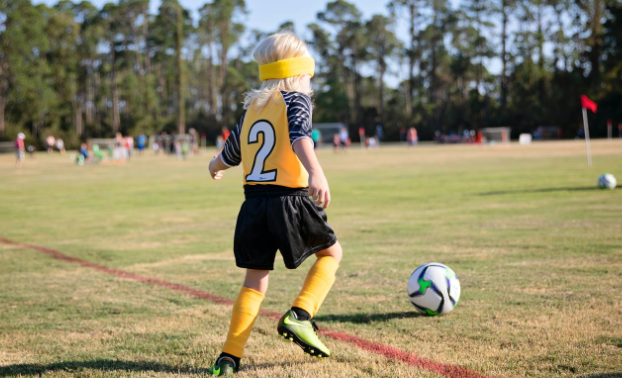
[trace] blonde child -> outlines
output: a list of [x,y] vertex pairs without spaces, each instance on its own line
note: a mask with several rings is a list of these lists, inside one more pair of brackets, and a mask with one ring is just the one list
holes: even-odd
[[246,93],[244,104],[246,111],[226,142],[223,151],[210,162],[209,171],[215,180],[221,179],[225,169],[242,164],[245,199],[238,217],[234,240],[234,252],[237,266],[246,269],[246,277],[234,306],[229,331],[221,354],[207,372],[217,376],[230,375],[238,370],[243,352],[268,287],[269,272],[273,267],[276,251],[280,251],[287,268],[296,269],[308,256],[315,255],[317,260],[308,273],[300,293],[277,324],[278,335],[298,344],[307,354],[318,357],[330,357],[330,352],[315,333],[316,326],[311,320],[317,312],[332,286],[342,257],[342,250],[332,229],[328,224],[325,211],[331,200],[328,183],[313,149],[311,121],[312,110],[310,80],[314,73],[315,64],[305,44],[292,33],[277,33],[261,41],[253,54],[259,65],[261,88]]

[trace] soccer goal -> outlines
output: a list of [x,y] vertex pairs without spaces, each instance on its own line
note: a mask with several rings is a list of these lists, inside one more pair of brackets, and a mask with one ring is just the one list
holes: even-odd
[[484,143],[509,143],[510,139],[511,127],[491,127],[489,128],[484,128],[480,130],[482,134]]
[[87,144],[90,146],[98,145],[101,150],[107,150],[110,148],[114,149],[117,146],[115,145],[119,142],[115,139],[113,138],[93,138],[87,140]]
[[[179,144],[181,146],[185,145],[191,148],[192,139],[190,134],[175,134],[171,135],[166,134],[162,135],[154,135],[150,136],[148,140],[148,144],[153,150],[157,152],[161,150],[165,153],[171,153],[174,148],[175,144]],[[195,139],[194,143],[198,142]]]
[[128,153],[116,138],[92,138],[87,140],[87,145],[89,149],[93,151],[94,162],[113,161],[124,159],[126,159]]

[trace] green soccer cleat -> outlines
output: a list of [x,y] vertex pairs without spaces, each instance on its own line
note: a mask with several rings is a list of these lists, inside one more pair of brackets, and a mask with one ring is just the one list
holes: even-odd
[[302,348],[304,352],[312,356],[313,357],[324,358],[330,357],[330,351],[322,342],[318,337],[316,331],[318,329],[314,322],[310,320],[298,320],[291,309],[280,318],[277,329],[280,337],[282,337],[286,340],[294,342]]
[[207,369],[208,376],[230,376],[237,372],[238,369],[234,366],[234,363],[228,360],[222,359],[219,363],[218,360],[214,365]]

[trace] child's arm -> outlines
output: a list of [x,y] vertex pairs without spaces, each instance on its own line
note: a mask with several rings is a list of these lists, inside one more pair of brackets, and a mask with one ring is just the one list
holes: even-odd
[[211,175],[214,180],[220,180],[223,176],[225,170],[238,165],[241,163],[240,138],[239,136],[245,115],[244,113],[236,126],[227,139],[222,151],[218,154],[210,161],[209,170]]
[[300,161],[309,173],[309,193],[313,200],[319,205],[323,204],[324,210],[328,207],[331,200],[330,191],[327,180],[325,176],[322,168],[318,161],[313,148],[313,143],[311,139],[307,138],[300,138],[294,142],[293,148]]
[[214,180],[219,180],[222,178],[224,174],[224,170],[225,170],[231,167],[229,166],[228,166],[223,162],[221,154],[218,154],[211,160],[209,166],[209,170],[211,175]]

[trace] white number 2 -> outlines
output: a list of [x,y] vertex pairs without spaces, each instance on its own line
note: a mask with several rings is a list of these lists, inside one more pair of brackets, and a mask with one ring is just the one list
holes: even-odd
[[263,144],[259,149],[255,157],[251,173],[246,176],[246,182],[268,182],[276,180],[277,170],[275,169],[267,171],[264,170],[265,161],[275,147],[275,131],[273,127],[269,122],[263,120],[257,122],[251,126],[248,138],[248,143],[251,144],[258,143],[258,136],[261,132],[263,135]]

